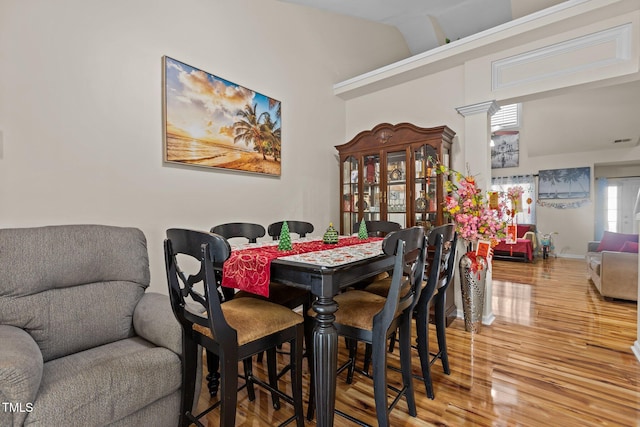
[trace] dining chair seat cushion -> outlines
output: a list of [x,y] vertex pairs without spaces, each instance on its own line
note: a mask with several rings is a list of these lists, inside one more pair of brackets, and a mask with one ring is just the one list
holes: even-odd
[[[388,294],[390,287],[392,278],[388,277],[380,280],[376,280],[365,288],[363,290],[386,298]],[[407,292],[411,291],[409,284],[405,283],[400,291],[400,297],[405,296]]]
[[247,297],[256,298],[264,300],[269,300],[285,306],[290,306],[289,302],[293,302],[299,300],[310,293],[309,291],[304,289],[294,287],[275,282],[270,282],[269,287],[269,298],[246,291],[239,291],[234,294],[233,299]]
[[[387,299],[373,293],[360,290],[351,290],[338,295],[334,298],[338,305],[338,309],[335,313],[335,323],[364,330],[373,331],[373,317],[382,310]],[[315,317],[315,311],[309,309],[309,315]]]
[[391,282],[391,277],[390,277],[379,280],[376,280],[365,288],[363,290],[383,297],[387,297]]
[[[266,336],[291,327],[297,324],[303,323],[303,317],[289,309],[283,306],[276,304],[257,298],[240,298],[238,299],[233,299],[221,305],[225,319],[230,326],[237,331],[238,346],[241,346]],[[210,328],[205,326],[194,324],[193,329],[199,333],[215,340],[215,338]],[[246,321],[251,318],[253,321]]]
[[373,281],[383,280],[384,279],[389,278],[390,280],[391,276],[389,272],[382,272],[384,273],[380,273],[375,276],[374,275]]
[[371,293],[358,290],[354,290],[337,295],[335,299],[338,304],[339,309],[335,313],[336,318],[335,322],[340,324],[365,330],[373,330],[373,317],[382,310],[386,301],[386,298]]

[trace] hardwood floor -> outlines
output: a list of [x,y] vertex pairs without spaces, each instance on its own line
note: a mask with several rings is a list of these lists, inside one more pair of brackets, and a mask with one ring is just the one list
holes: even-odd
[[[456,319],[447,330],[451,376],[444,375],[438,361],[432,368],[436,400],[427,399],[423,383],[415,381],[418,414],[417,419],[406,415],[406,404],[402,400],[391,413],[391,426],[640,426],[640,363],[629,349],[636,339],[637,305],[631,302],[604,300],[586,277],[584,260],[551,258],[530,263],[495,261],[493,267],[493,308],[496,319],[491,326],[484,325],[478,334],[466,333],[462,319]],[[375,426],[372,380],[356,374],[351,385],[346,384],[344,372],[338,379],[336,407]],[[255,402],[249,402],[245,390],[240,391],[236,426],[277,425],[293,413],[285,403],[279,411],[273,410],[268,393],[258,388]],[[214,410],[202,421],[205,425],[218,426],[219,410]],[[209,405],[208,393],[203,392],[198,405],[201,410]],[[350,426],[354,424],[336,415],[335,426]],[[430,345],[436,348],[435,329],[431,324]],[[343,341],[340,341],[339,363],[346,358]],[[390,383],[397,383],[400,374],[390,372]],[[397,366],[397,350],[389,358],[391,364]],[[419,373],[419,362],[415,353],[415,372]],[[265,367],[256,363],[255,372]],[[282,387],[287,385],[284,377]]]

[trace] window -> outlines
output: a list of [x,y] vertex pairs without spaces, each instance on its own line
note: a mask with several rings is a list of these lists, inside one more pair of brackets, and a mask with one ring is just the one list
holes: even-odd
[[616,184],[607,186],[606,207],[606,231],[617,232],[618,230],[618,188]]
[[516,214],[515,219],[516,223],[521,224],[535,224],[536,219],[535,215],[536,197],[535,181],[533,175],[521,175],[515,176],[496,177],[492,178],[491,191],[495,191],[499,192],[503,201],[506,197],[507,191],[512,187],[521,186],[524,191],[520,202],[521,206],[521,210]]
[[596,190],[595,201],[596,205],[595,214],[595,240],[601,240],[604,231],[616,232],[629,234],[638,232],[638,225],[636,220],[636,216],[640,210],[640,177],[610,178],[598,177],[595,182],[596,184]]
[[502,129],[511,128],[516,128],[520,127],[520,121],[521,103],[513,104],[506,105],[501,107],[499,111],[494,114],[491,118],[491,130],[494,131]]

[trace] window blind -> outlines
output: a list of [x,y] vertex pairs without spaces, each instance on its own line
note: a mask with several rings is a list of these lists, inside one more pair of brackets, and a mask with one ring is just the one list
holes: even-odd
[[499,111],[494,114],[491,118],[491,124],[493,130],[498,129],[520,127],[520,105],[522,104],[516,103],[518,104],[513,104],[502,106]]

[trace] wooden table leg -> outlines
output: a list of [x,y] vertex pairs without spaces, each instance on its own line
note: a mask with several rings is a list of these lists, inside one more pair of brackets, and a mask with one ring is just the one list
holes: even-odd
[[333,323],[335,319],[334,314],[338,307],[332,297],[318,297],[313,306],[314,310],[317,314],[315,327],[313,333],[313,344],[316,412],[317,416],[317,426],[324,427],[333,427],[334,418],[337,364],[337,346],[338,340],[337,331]]

